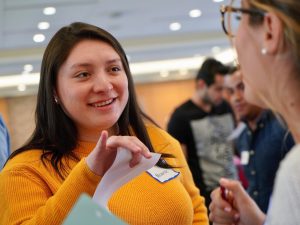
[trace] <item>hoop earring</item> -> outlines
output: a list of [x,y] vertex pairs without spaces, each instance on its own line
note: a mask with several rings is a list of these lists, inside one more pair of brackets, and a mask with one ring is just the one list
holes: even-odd
[[56,104],[58,104],[58,100],[57,97],[54,97],[54,100]]
[[268,54],[267,53],[267,50],[264,46],[261,50],[261,54],[264,55]]

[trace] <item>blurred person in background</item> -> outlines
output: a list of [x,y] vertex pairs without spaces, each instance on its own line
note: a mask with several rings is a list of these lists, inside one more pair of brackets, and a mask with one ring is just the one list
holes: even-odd
[[10,154],[10,139],[8,130],[1,115],[0,116],[0,172],[3,167],[6,161]]
[[205,198],[207,207],[210,202],[210,192],[220,184],[218,182],[221,177],[237,178],[237,173],[236,168],[233,162],[233,145],[225,140],[233,130],[234,126],[234,118],[229,104],[223,100],[223,87],[224,75],[229,72],[229,67],[224,65],[220,62],[212,58],[207,58],[203,63],[197,74],[195,82],[195,91],[192,97],[175,109],[168,124],[168,132],[180,142],[184,153],[185,154],[195,182],[200,189],[202,194]]
[[237,126],[240,131],[235,138],[234,142],[240,156],[243,170],[248,182],[248,186],[247,191],[262,211],[266,213],[268,208],[270,197],[273,189],[276,172],[279,166],[280,162],[285,156],[288,151],[293,147],[294,143],[292,136],[289,132],[278,120],[272,112],[247,102],[244,97],[244,84],[242,80],[242,75],[240,70],[234,68],[225,78],[225,89],[227,92],[229,97],[229,101],[236,116],[240,122],[238,126]]
[[[300,0],[243,0],[241,1],[231,1],[231,4],[221,8],[223,27],[229,37],[235,37],[234,42],[242,72],[245,86],[245,97],[248,102],[258,105],[263,108],[269,108],[282,117],[291,132],[296,144],[282,161],[276,175],[275,183],[267,214],[263,213],[251,197],[245,191],[239,182],[227,179],[220,179],[220,185],[224,188],[218,188],[212,192],[212,202],[210,206],[210,218],[215,224],[230,225],[234,224],[241,225],[293,225],[300,224],[300,216],[299,212],[300,204],[300,117],[300,41]],[[233,24],[237,24],[237,30],[234,29]]]
[[203,199],[193,181],[192,176],[178,142],[168,134],[153,124],[150,118],[143,113],[137,103],[133,81],[126,55],[118,41],[108,32],[98,27],[84,23],[76,22],[62,28],[51,39],[43,56],[36,110],[36,126],[31,138],[11,155],[0,175],[0,225],[27,224],[57,225],[62,223],[72,207],[82,193],[92,196],[103,177],[112,165],[118,151],[129,151],[132,157],[127,165],[131,168],[139,164],[142,158],[151,158],[150,152],[162,153],[162,156],[156,164],[159,177],[150,171],[145,171],[115,191],[108,202],[108,210],[129,224],[170,224],[188,225],[193,224],[208,225],[207,211]]

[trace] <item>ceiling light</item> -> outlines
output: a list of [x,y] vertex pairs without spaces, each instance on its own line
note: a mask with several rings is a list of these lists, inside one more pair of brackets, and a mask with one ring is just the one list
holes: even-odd
[[[131,70],[132,74],[139,75],[143,74],[156,73],[160,73],[160,71],[175,71],[183,68],[188,69],[198,69],[201,64],[201,62],[203,62],[204,57],[202,56],[200,57],[185,58],[177,59],[164,60],[156,61],[150,61],[146,62],[132,63],[131,66]],[[0,88],[1,86],[1,80],[0,82]]]
[[182,29],[181,28],[181,24],[177,22],[173,22],[175,23],[171,23],[169,26],[170,30],[175,31]]
[[169,71],[161,71],[160,74],[160,76],[164,78],[169,76]]
[[225,0],[212,0],[215,2],[223,2]]
[[22,92],[26,90],[26,85],[24,84],[19,84],[17,87],[18,91]]
[[38,24],[38,28],[42,30],[45,30],[49,28],[50,26],[51,25],[47,22],[41,22],[39,23]]
[[188,74],[188,70],[186,69],[180,69],[179,72],[180,75],[183,76],[187,75]]
[[236,52],[232,49],[231,48],[220,52],[214,56],[215,58],[225,64],[228,64],[234,62],[234,59],[238,58],[237,57]]
[[41,42],[43,42],[45,40],[45,36],[42,34],[36,34],[33,36],[33,40],[38,43]]
[[26,66],[25,64],[23,68],[24,72],[31,72],[33,70],[33,66],[30,64],[26,64]]
[[189,14],[190,17],[195,18],[200,17],[202,13],[201,10],[197,9],[194,9],[190,11]]
[[214,48],[213,46],[211,50],[213,54],[216,54],[220,52],[221,50],[222,49],[218,46],[214,46]]
[[45,7],[43,11],[44,14],[47,15],[54,15],[56,12],[56,8],[52,7]]
[[14,75],[0,76],[0,88],[6,87],[14,87],[20,85],[18,84],[33,85],[39,85],[40,75],[39,73],[34,73],[29,76],[21,75]]

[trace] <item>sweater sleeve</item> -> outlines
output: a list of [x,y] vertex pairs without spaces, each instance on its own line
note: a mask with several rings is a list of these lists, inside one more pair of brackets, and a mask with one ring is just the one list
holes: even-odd
[[35,225],[39,224],[48,225],[52,225],[61,224],[76,201],[82,192],[92,195],[94,193],[95,189],[101,178],[90,171],[83,158],[72,170],[68,176],[58,189],[56,193],[51,193],[50,185],[54,185],[45,180],[42,172],[33,167],[18,165],[8,170],[2,171],[0,175],[0,224],[11,225],[19,224],[26,225]]

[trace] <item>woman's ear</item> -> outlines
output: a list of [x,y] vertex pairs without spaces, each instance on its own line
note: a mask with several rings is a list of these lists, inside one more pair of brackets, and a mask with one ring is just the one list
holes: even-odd
[[279,53],[282,49],[284,45],[284,39],[283,24],[282,22],[276,14],[271,12],[272,13],[266,13],[264,17],[264,37],[262,49],[263,49],[267,52],[264,53],[270,54],[274,54]]
[[56,104],[59,104],[59,100],[56,90],[54,90],[53,93],[53,98]]

